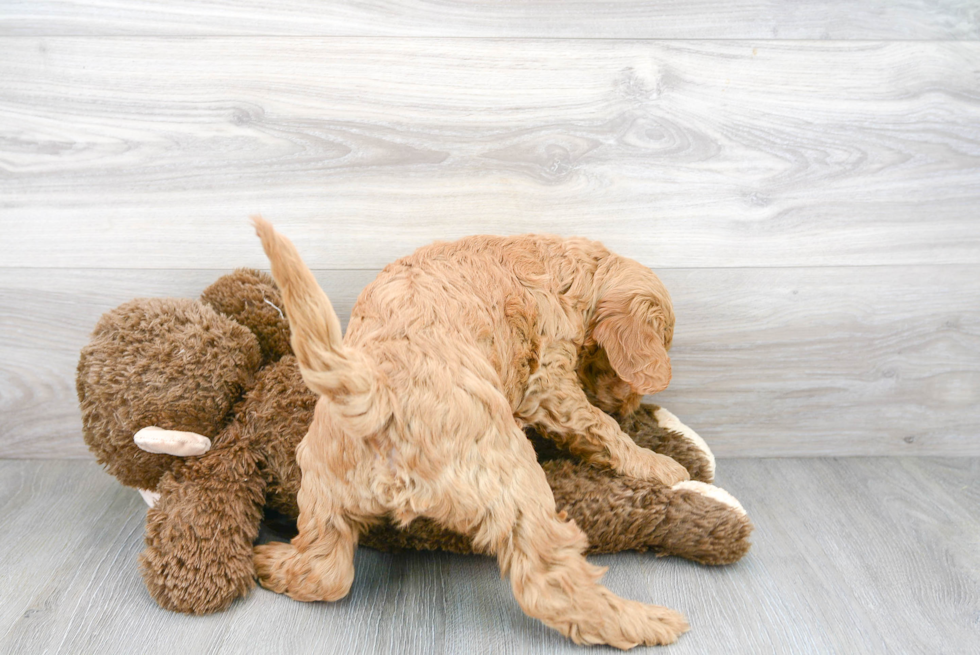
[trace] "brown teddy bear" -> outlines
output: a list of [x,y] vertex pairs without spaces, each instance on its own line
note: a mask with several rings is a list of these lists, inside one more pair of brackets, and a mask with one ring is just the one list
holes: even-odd
[[[151,505],[147,515],[146,546],[139,565],[151,595],[163,608],[198,614],[221,610],[255,586],[252,552],[264,511],[296,518],[300,473],[293,454],[311,422],[316,396],[305,387],[289,344],[289,329],[277,288],[269,275],[243,268],[218,280],[202,294],[201,302],[183,299],[139,299],[124,304],[102,316],[80,358],[76,377],[85,441],[100,463],[123,484],[140,489]],[[619,418],[622,428],[643,446],[671,456],[690,471],[691,480],[671,487],[626,477],[582,463],[529,430],[558,505],[588,535],[591,553],[649,549],[660,555],[676,555],[709,565],[735,562],[747,552],[752,525],[738,501],[712,484],[715,461],[703,440],[664,409],[644,404],[635,413]],[[382,550],[439,549],[471,554],[472,542],[423,518],[400,530],[385,522],[362,536],[360,544]]]

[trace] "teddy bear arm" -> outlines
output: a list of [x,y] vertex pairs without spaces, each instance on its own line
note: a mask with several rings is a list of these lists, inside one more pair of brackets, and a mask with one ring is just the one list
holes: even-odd
[[642,404],[635,412],[617,418],[621,428],[640,446],[661,454],[669,456],[688,470],[692,480],[710,483],[714,481],[715,465],[715,458],[707,443],[693,430],[684,424],[675,416],[664,408],[650,404]]
[[185,613],[204,614],[224,609],[235,599],[246,594],[254,585],[254,569],[252,561],[252,545],[258,535],[264,499],[265,483],[251,454],[243,447],[230,447],[211,451],[203,457],[187,461],[173,473],[166,474],[158,486],[159,500],[147,513],[146,548],[140,556],[140,568],[151,596],[164,608]]

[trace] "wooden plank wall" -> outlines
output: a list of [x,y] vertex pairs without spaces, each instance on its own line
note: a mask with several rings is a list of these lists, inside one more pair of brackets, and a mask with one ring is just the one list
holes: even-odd
[[975,2],[708,2],[404,2],[392,3],[212,2],[121,0],[105,6],[53,0],[24,0],[0,6],[0,435],[0,457],[85,457],[72,379],[78,351],[101,312],[135,296],[194,296],[218,275],[237,266],[266,264],[245,217],[260,211],[295,240],[343,315],[381,265],[429,241],[476,233],[550,232],[591,236],[657,270],[673,293],[678,317],[673,385],[657,398],[702,433],[721,455],[980,454],[980,9]]

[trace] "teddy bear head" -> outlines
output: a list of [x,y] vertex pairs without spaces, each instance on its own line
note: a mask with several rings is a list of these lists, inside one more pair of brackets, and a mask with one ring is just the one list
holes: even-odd
[[225,276],[206,289],[200,301],[184,299],[136,299],[102,315],[87,346],[83,347],[77,371],[76,386],[82,414],[84,440],[101,464],[125,485],[153,491],[162,476],[179,465],[181,458],[167,454],[147,452],[136,445],[133,434],[148,426],[190,432],[214,439],[229,422],[235,406],[253,384],[259,368],[289,352],[289,324],[282,313],[280,295],[269,275],[244,268]]

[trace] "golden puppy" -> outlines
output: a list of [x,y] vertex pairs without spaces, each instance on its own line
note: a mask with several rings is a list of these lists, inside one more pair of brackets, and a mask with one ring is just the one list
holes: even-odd
[[357,299],[345,338],[333,308],[289,240],[260,218],[253,219],[282,295],[292,332],[292,344],[307,385],[320,396],[310,430],[296,451],[301,471],[299,535],[290,542],[256,547],[255,564],[263,587],[307,601],[340,599],[348,593],[354,577],[353,557],[359,534],[380,516],[391,515],[404,526],[421,515],[472,538],[477,547],[495,553],[523,611],[582,644],[606,643],[620,648],[673,642],[688,627],[680,613],[619,598],[597,583],[603,572],[583,558],[587,538],[575,524],[557,515],[552,492],[521,426],[531,423],[588,460],[632,476],[660,479],[669,485],[688,477],[686,470],[670,458],[636,446],[611,417],[590,402],[579,376],[602,380],[603,389],[589,389],[592,398],[608,408],[633,408],[641,395],[662,390],[670,380],[669,349],[674,319],[667,292],[652,271],[589,240],[527,235],[516,237],[479,236],[428,246],[386,267]]

